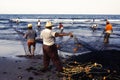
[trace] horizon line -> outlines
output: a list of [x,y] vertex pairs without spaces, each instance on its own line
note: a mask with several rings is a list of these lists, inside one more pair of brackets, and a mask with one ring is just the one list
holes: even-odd
[[70,14],[66,13],[68,14],[64,13],[65,14],[61,13],[62,14],[58,13],[60,14],[50,13],[49,14],[47,13],[43,14],[42,12],[42,14],[38,13],[32,14],[34,13],[28,13],[30,14],[26,13],[18,13],[20,14],[16,13],[4,13],[6,14],[0,13],[0,15],[120,15],[120,14],[100,14],[102,13],[94,14],[82,14],[84,13],[78,14],[79,13],[75,14],[76,13],[72,14],[74,13],[68,13]]

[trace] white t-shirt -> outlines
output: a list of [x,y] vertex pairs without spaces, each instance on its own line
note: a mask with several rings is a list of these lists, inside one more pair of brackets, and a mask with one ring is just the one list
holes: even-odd
[[42,24],[39,22],[38,21],[37,26],[40,26]]
[[93,28],[97,28],[97,24],[93,24],[92,27]]
[[55,42],[55,34],[56,32],[51,31],[53,30],[47,29],[43,29],[45,30],[41,31],[40,38],[43,39],[43,44],[46,45],[50,46],[54,44]]

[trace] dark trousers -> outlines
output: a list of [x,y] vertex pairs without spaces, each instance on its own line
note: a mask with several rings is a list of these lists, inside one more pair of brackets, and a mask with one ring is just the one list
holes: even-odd
[[109,41],[110,33],[105,33],[104,39],[104,43],[109,43]]
[[49,65],[50,61],[50,59],[51,59],[53,63],[56,67],[58,71],[62,71],[62,67],[58,54],[56,45],[55,44],[51,46],[43,45],[43,54],[44,52],[43,58],[44,68],[47,69]]

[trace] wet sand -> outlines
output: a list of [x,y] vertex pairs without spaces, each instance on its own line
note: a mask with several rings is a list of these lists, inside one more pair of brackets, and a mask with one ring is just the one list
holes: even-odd
[[[24,51],[22,43],[19,41],[4,40],[0,40],[0,51],[1,49],[0,54],[0,80],[60,80],[59,76],[58,78],[55,70],[55,67],[54,66],[49,66],[52,67],[51,71],[46,72],[46,73],[41,72],[37,71],[43,67],[43,60],[42,57],[43,59],[42,55],[41,57],[42,51],[40,46],[42,45],[37,45],[36,53],[37,52],[39,53],[34,54],[37,56],[33,57],[23,56],[25,55],[25,51]],[[50,64],[52,65],[52,63]]]
[[[43,60],[42,51],[40,50],[41,52],[34,57],[23,56],[25,55],[25,53],[22,46],[20,42],[12,41],[0,40],[0,45],[1,50],[0,57],[0,80],[63,80],[63,77],[58,76],[57,73],[55,66],[51,63],[50,64],[50,70],[46,72],[43,72],[39,71],[43,66]],[[76,61],[80,63],[80,64],[93,63],[98,62],[96,63],[102,64],[102,65],[104,69],[108,69],[113,72],[115,72],[118,74],[114,76],[117,76],[118,80],[120,79],[120,51],[111,49],[107,50],[101,51],[91,52],[90,52],[83,54],[78,55],[70,57],[66,59],[65,58],[61,58],[63,65],[67,65],[68,63],[72,61]],[[111,80],[110,79],[106,79],[109,80]],[[111,79],[112,80],[113,80],[113,78]],[[75,80],[77,79],[72,79]],[[62,53],[61,51],[60,53]]]
[[50,66],[50,71],[44,72],[38,71],[43,67],[42,60],[42,56],[28,57],[23,56],[19,56],[19,58],[12,58],[4,57],[0,57],[0,80],[61,80],[61,79],[58,75],[57,77],[57,73],[54,66],[53,67],[52,62]]
[[[16,58],[4,57],[0,57],[0,79],[3,80],[63,80],[63,77],[58,76],[56,70],[56,69],[51,62],[50,66],[50,70],[46,72],[44,72],[38,71],[43,67],[42,58],[43,58],[42,55],[37,55],[34,57],[28,57],[27,55],[27,57],[23,55],[17,55]],[[63,60],[64,62],[65,60],[64,65],[72,61],[76,61],[82,64],[88,63],[91,62],[93,63],[96,62],[100,64],[102,64],[103,68],[111,70],[112,72],[116,72],[118,77],[119,76],[120,76],[119,74],[120,70],[120,51],[114,50],[105,50],[107,51],[91,52],[84,54],[76,56],[73,56],[67,59],[61,59],[63,63]],[[107,79],[105,80],[109,80],[111,79]]]

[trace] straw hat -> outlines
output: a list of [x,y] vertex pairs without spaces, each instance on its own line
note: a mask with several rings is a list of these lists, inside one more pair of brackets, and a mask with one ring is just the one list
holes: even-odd
[[52,27],[53,26],[51,22],[49,21],[47,21],[45,27]]
[[28,28],[31,28],[32,26],[32,24],[28,24]]

